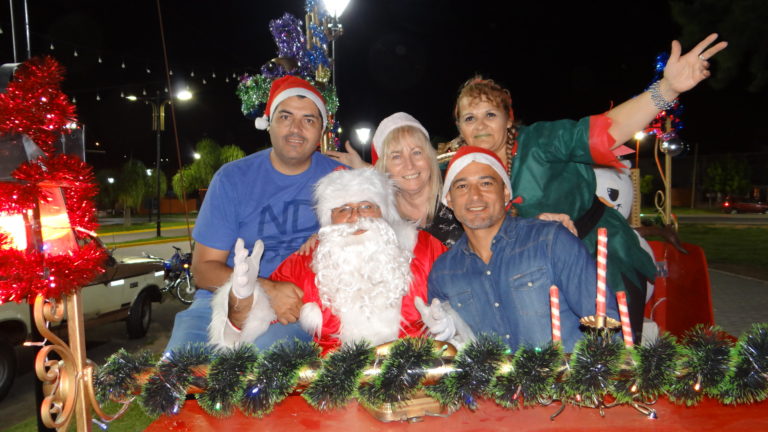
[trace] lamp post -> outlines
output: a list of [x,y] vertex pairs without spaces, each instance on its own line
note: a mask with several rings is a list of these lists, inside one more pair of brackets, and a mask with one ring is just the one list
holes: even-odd
[[367,155],[371,152],[366,151],[366,145],[368,144],[371,133],[371,128],[367,127],[359,127],[354,129],[356,135],[358,139],[360,151],[361,155]]
[[324,0],[324,6],[331,18],[330,22],[327,26],[327,34],[328,38],[331,42],[331,49],[332,53],[331,62],[331,74],[333,87],[336,88],[336,75],[335,71],[336,61],[336,56],[335,41],[343,32],[343,28],[339,20],[340,17],[347,6],[350,0]]
[[[156,208],[151,209],[150,212],[156,209],[156,236],[161,237],[161,227],[160,204],[161,200],[160,185],[161,139],[161,134],[165,129],[165,107],[172,103],[173,99],[162,96],[159,89],[154,97],[141,97],[133,95],[125,96],[130,101],[142,100],[148,103],[152,106],[152,130],[156,132],[156,159],[155,163],[156,191],[155,197],[156,201]],[[185,101],[192,98],[192,93],[187,90],[178,92],[175,98],[181,101]]]
[[641,226],[641,216],[640,218],[642,202],[641,204],[640,176],[639,161],[640,142],[646,135],[643,131],[639,131],[634,134],[634,138],[636,142],[635,166],[630,171],[630,178],[632,182],[633,190],[633,199],[629,221],[631,227],[636,228]]

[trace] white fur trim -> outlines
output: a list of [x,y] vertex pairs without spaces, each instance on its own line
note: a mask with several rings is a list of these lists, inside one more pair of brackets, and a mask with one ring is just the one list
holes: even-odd
[[418,239],[418,229],[414,223],[407,221],[401,219],[401,220],[389,222],[398,240],[400,248],[406,251],[413,251]]
[[389,222],[400,218],[396,208],[394,194],[394,183],[384,174],[379,172],[372,168],[362,168],[352,170],[340,170],[332,172],[321,179],[315,184],[314,195],[316,210],[321,226],[327,226],[331,224],[331,210],[348,203],[355,203],[363,201],[371,201],[380,207],[384,219]]
[[374,134],[372,142],[376,152],[380,158],[383,154],[383,143],[386,139],[387,135],[395,129],[404,126],[412,126],[422,131],[429,141],[429,134],[422,124],[412,116],[404,112],[399,112],[391,115],[380,122]]
[[507,189],[510,193],[511,198],[513,195],[510,180],[506,171],[502,165],[494,158],[486,154],[478,152],[469,153],[456,160],[452,161],[447,171],[442,190],[441,201],[444,205],[447,205],[447,195],[456,176],[462,169],[472,162],[482,163],[490,166],[498,173]]
[[267,297],[260,285],[257,285],[254,292],[253,303],[245,324],[238,334],[232,327],[228,317],[229,305],[229,295],[232,285],[231,277],[225,284],[217,289],[211,302],[212,312],[212,320],[208,327],[209,344],[219,347],[232,347],[240,343],[248,343],[252,342],[266,331],[272,321],[276,319],[275,313],[271,306]]
[[263,116],[255,119],[255,127],[260,130],[266,130],[269,126],[269,121],[268,117],[265,115]]
[[208,327],[208,333],[209,343],[218,347],[225,347],[234,346],[239,339],[239,335],[235,336],[228,330],[229,326],[228,311],[228,300],[231,287],[231,281],[227,281],[227,283],[216,290],[211,301],[212,317]]
[[314,302],[310,302],[305,304],[301,307],[299,320],[302,328],[309,334],[318,337],[321,335],[323,319],[321,310],[318,304]]
[[321,98],[315,93],[307,89],[299,87],[292,87],[294,88],[289,88],[281,92],[274,97],[270,104],[270,113],[265,113],[270,119],[281,102],[286,99],[293,96],[303,96],[311,100],[318,108],[321,114],[323,122],[323,127],[325,128],[327,124],[327,114],[325,105]]

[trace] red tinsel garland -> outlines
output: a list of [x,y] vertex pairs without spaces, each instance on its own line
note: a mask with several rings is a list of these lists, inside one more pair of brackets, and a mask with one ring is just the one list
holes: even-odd
[[[93,198],[97,192],[91,167],[76,157],[69,155],[56,155],[52,144],[61,134],[68,132],[64,127],[75,119],[75,108],[60,88],[64,69],[51,57],[31,59],[19,66],[4,94],[0,94],[0,134],[18,133],[28,135],[47,156],[20,165],[11,175],[21,182],[0,183],[0,212],[13,215],[33,208],[39,200],[45,200],[46,196],[41,185],[54,185],[62,188],[70,223],[77,235],[83,236],[83,230],[92,231],[97,227]],[[0,303],[8,301],[33,301],[37,295],[55,298],[75,292],[102,272],[107,253],[95,243],[90,243],[74,251],[52,256],[37,252],[25,252],[9,248],[9,238],[0,231]]]
[[106,254],[103,248],[95,243],[90,243],[71,253],[45,257],[42,253],[36,252],[31,253],[10,249],[0,251],[0,282],[0,301],[33,302],[37,295],[42,295],[47,298],[56,298],[73,293],[93,280],[95,276],[102,272]]
[[71,225],[90,231],[94,230],[97,226],[94,207],[92,201],[98,192],[91,166],[74,156],[68,155],[56,155],[50,158],[40,158],[39,160],[25,163],[18,167],[13,173],[13,177],[35,184],[44,183],[52,183],[61,186],[64,194]]
[[63,79],[64,69],[51,57],[30,59],[19,66],[14,73],[14,79],[7,85],[6,92],[0,95],[0,133],[16,133],[28,135],[43,151],[46,155],[51,156],[54,150],[52,144],[60,135],[64,127],[75,119],[75,108],[70,102],[68,97],[60,89],[60,84]]

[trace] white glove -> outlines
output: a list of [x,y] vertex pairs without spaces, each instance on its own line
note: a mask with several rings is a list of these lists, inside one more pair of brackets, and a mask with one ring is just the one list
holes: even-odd
[[439,299],[433,299],[432,304],[428,307],[420,297],[416,297],[414,300],[415,307],[419,312],[424,323],[427,326],[430,336],[439,341],[449,341],[456,335],[456,327],[452,317],[445,312],[444,306]]
[[258,281],[258,277],[260,261],[264,248],[263,242],[258,239],[254,245],[253,251],[248,257],[248,251],[244,246],[244,240],[238,237],[235,246],[234,266],[232,280],[232,292],[237,298],[242,299],[250,297],[254,292]]

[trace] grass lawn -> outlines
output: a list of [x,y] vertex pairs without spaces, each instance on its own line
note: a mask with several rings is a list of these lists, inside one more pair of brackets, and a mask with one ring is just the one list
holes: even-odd
[[682,241],[698,245],[704,249],[710,267],[768,281],[768,227],[762,226],[732,226],[693,224],[680,224],[679,234]]
[[[110,234],[110,233],[147,230],[152,230],[156,229],[156,222],[134,222],[129,226],[125,226],[122,224],[101,225],[97,231],[99,235]],[[181,228],[186,227],[186,223],[183,221],[173,220],[175,221],[161,221],[161,227],[166,228]],[[194,219],[190,219],[190,227],[194,226]]]
[[165,243],[180,240],[186,240],[190,237],[186,235],[181,236],[177,236],[151,237],[133,240],[129,241],[117,242],[104,242],[106,246],[111,247],[127,247],[135,245],[141,245],[149,243]]
[[[680,207],[672,207],[672,213],[678,215],[690,215],[713,214],[722,214],[722,208],[716,206],[712,208],[700,208]],[[642,214],[648,216],[654,215],[658,212],[655,207],[644,207],[640,210]]]
[[[129,409],[121,417],[107,424],[109,432],[133,432],[143,430],[149,426],[153,419],[145,414],[139,405],[137,400],[134,400]],[[25,432],[37,430],[37,420],[34,416],[25,421],[3,430],[3,432]],[[115,413],[120,407],[114,403],[110,403],[102,407],[107,414]],[[76,415],[73,413],[68,431],[73,432],[77,430],[76,423]],[[94,423],[91,430],[101,430]]]

